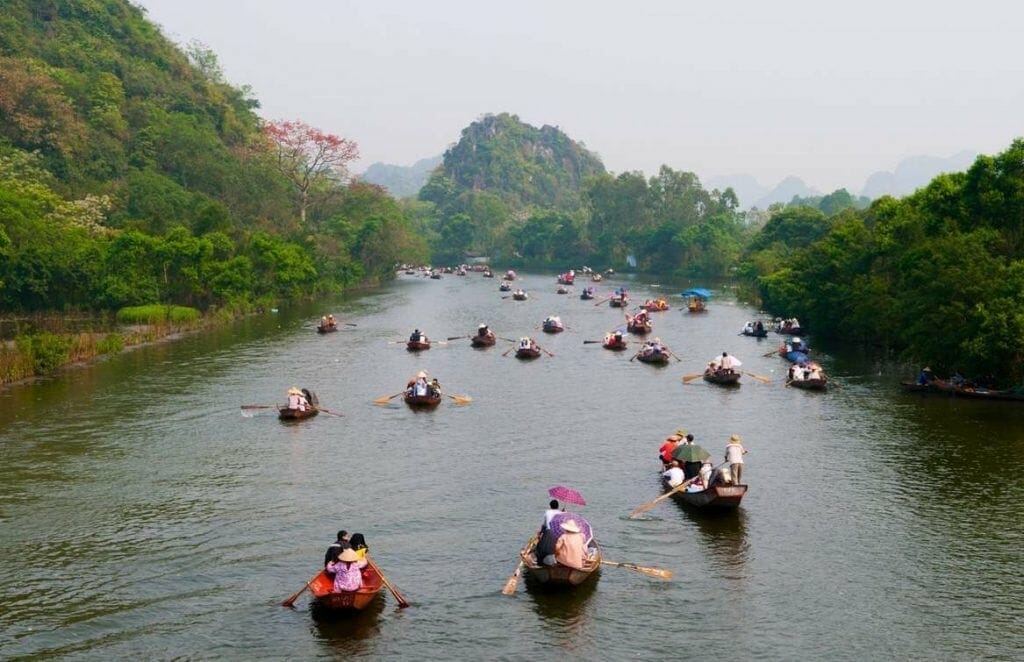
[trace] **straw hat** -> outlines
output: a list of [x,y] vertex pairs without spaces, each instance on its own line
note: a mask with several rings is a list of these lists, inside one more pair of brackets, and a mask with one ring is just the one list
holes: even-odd
[[293,387],[288,390],[288,395],[302,395],[302,391],[296,387]]
[[675,431],[674,435],[680,437],[680,438],[686,435],[686,430],[680,428]]
[[730,436],[730,441],[733,442],[737,443],[741,442],[741,437],[738,435],[734,434]]
[[575,520],[569,520],[562,524],[563,531],[574,533],[580,533],[581,529]]
[[419,378],[424,378],[428,377],[426,372],[421,370],[417,373],[416,377]]
[[350,548],[346,548],[339,556],[338,559],[339,561],[348,562],[354,562],[359,560],[359,556],[357,555],[355,551]]

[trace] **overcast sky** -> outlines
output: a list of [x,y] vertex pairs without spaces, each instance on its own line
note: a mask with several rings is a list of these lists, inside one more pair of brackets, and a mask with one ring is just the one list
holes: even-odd
[[769,186],[790,173],[825,191],[845,185],[856,193],[872,171],[892,169],[903,157],[920,154],[946,156],[965,149],[995,154],[1024,132],[1024,2],[864,0],[850,4],[819,1],[604,1],[519,0],[511,2],[292,0],[136,0],[171,39],[182,44],[198,39],[216,52],[229,83],[252,85],[266,118],[299,119],[358,141],[363,157],[356,171],[377,160],[404,165],[444,152],[466,125],[484,113],[511,112],[533,125],[555,124],[599,154],[609,170],[654,172],[662,163],[706,177],[747,172]]

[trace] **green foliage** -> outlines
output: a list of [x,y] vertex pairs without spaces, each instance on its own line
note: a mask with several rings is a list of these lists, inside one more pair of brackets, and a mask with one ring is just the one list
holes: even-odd
[[67,363],[71,343],[68,337],[45,332],[35,334],[18,336],[15,340],[17,351],[30,358],[34,374],[39,375],[44,375]]
[[200,313],[197,309],[180,306],[172,306],[156,304],[139,306],[130,306],[118,310],[116,317],[121,324],[141,324],[158,325],[162,324],[183,325],[194,323],[200,319]]
[[120,352],[125,347],[124,337],[118,333],[111,333],[96,342],[96,351],[100,354],[104,354]]
[[980,156],[966,173],[942,174],[911,196],[899,201],[886,196],[860,212],[847,207],[826,220],[825,214],[808,208],[790,207],[777,211],[751,243],[744,259],[744,275],[755,280],[766,307],[785,315],[797,315],[817,333],[857,339],[892,347],[910,359],[924,362],[941,371],[960,369],[972,374],[989,374],[1006,383],[1020,383],[1024,374],[1024,287],[1024,140],[1015,140],[1008,150],[994,157]]

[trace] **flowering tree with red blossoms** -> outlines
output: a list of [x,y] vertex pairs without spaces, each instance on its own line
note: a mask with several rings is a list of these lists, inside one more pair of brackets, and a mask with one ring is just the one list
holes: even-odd
[[277,164],[279,169],[296,190],[301,222],[305,225],[310,193],[321,183],[327,181],[342,182],[347,176],[347,164],[359,157],[358,147],[356,142],[327,133],[300,121],[275,120],[266,124],[263,131],[277,148]]

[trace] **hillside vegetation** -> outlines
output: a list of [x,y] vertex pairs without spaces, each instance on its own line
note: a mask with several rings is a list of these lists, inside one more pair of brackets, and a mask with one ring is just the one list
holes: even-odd
[[255,303],[334,290],[363,281],[391,277],[391,264],[402,259],[425,259],[425,248],[405,211],[380,189],[366,185],[346,185],[343,169],[299,195],[293,182],[281,171],[279,147],[268,135],[249,91],[225,83],[214,54],[195,44],[185,53],[165,38],[140,9],[123,0],[7,0],[0,19],[0,310],[116,309],[127,305],[161,303],[246,308]]

